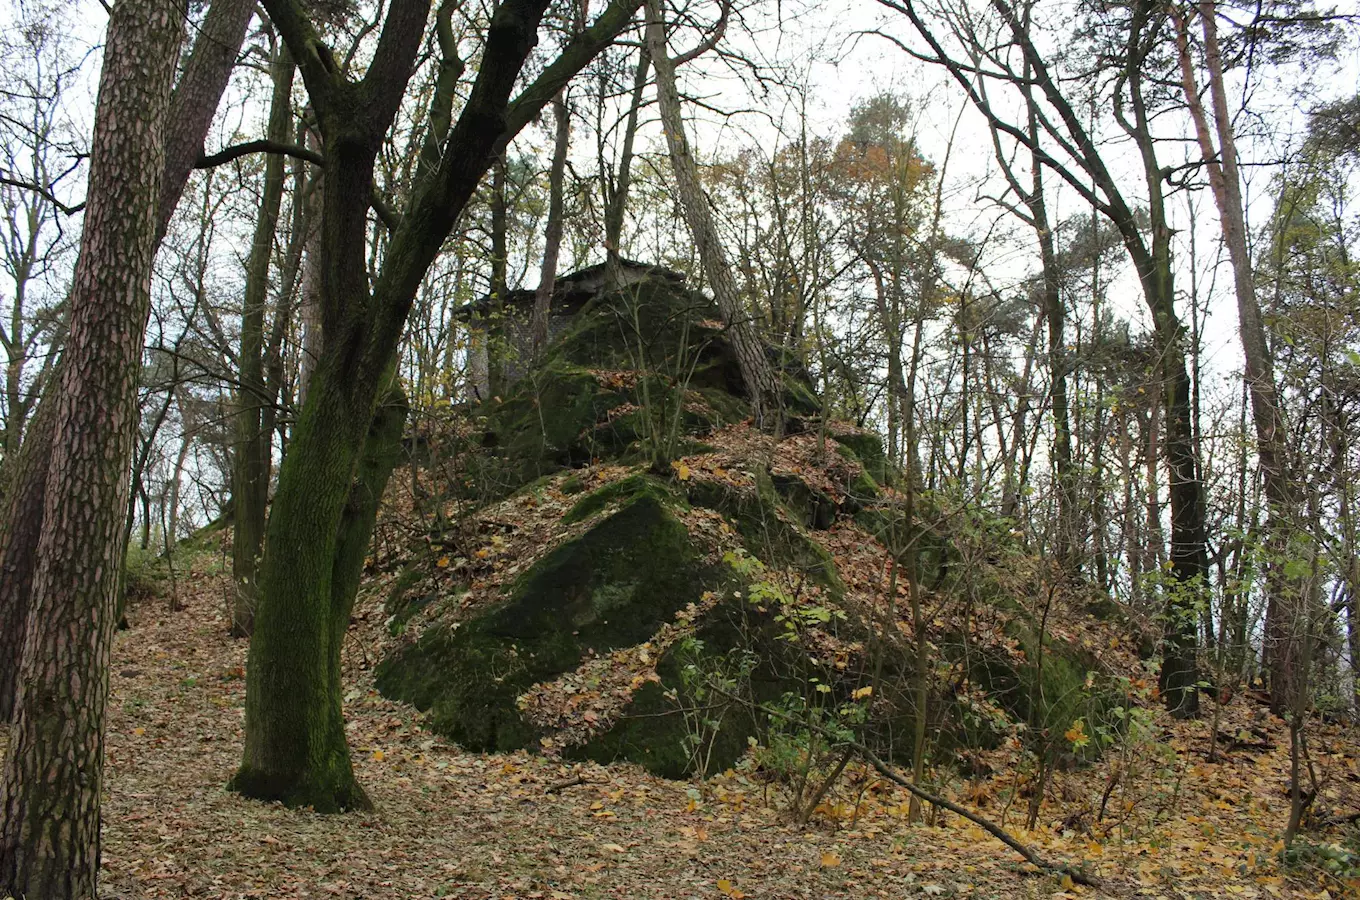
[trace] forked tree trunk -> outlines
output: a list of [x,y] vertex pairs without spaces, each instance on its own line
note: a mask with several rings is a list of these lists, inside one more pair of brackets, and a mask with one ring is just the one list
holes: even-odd
[[[369,802],[354,778],[345,736],[339,675],[341,645],[371,523],[368,507],[379,496],[386,466],[375,457],[401,423],[384,420],[382,397],[389,388],[403,327],[419,286],[483,174],[513,135],[626,25],[636,7],[617,0],[511,103],[510,94],[535,43],[548,0],[504,0],[491,15],[477,77],[431,177],[417,185],[387,247],[382,268],[371,288],[367,263],[367,215],[376,155],[398,111],[419,50],[430,6],[418,0],[390,5],[374,56],[361,83],[337,71],[316,33],[291,0],[265,0],[266,7],[293,51],[317,113],[327,161],[321,225],[324,346],[281,471],[267,529],[260,602],[250,648],[245,715],[245,752],[232,786],[247,796],[328,811],[364,807]],[[355,499],[350,489],[356,478],[372,495]]]
[[661,0],[647,0],[647,48],[656,73],[658,106],[676,181],[676,189],[706,277],[728,331],[758,424],[777,431],[781,414],[781,399],[778,383],[765,355],[763,342],[742,298],[711,213],[686,134],[674,63],[668,53]]
[[138,412],[137,390],[145,329],[150,306],[150,276],[156,242],[157,206],[164,181],[165,133],[185,10],[177,0],[118,3],[111,13],[97,105],[84,231],[71,294],[71,318],[60,390],[56,396],[52,452],[18,692],[18,713],[5,760],[0,819],[0,890],[28,900],[94,900],[99,863],[104,719],[108,694],[108,665],[115,620],[115,594],[124,551],[128,472]]
[[[231,613],[230,634],[236,638],[250,635],[258,593],[259,561],[263,546],[269,476],[272,459],[272,430],[264,429],[263,409],[273,402],[266,381],[264,366],[265,309],[268,303],[269,274],[275,235],[280,215],[285,176],[285,158],[281,155],[270,155],[266,161],[263,194],[248,262],[242,317],[232,479],[233,525],[233,577],[235,588]],[[291,94],[294,66],[286,45],[280,42],[272,68],[274,87],[267,136],[271,141],[286,142],[291,130]]]

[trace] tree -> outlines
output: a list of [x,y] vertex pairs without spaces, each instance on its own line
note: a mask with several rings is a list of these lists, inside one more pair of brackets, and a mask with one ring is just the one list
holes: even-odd
[[477,73],[461,113],[440,142],[439,163],[412,187],[410,200],[390,236],[381,266],[371,283],[367,262],[367,215],[373,193],[374,160],[403,99],[429,13],[429,2],[394,4],[387,13],[366,74],[356,81],[344,72],[297,0],[267,0],[265,7],[296,60],[317,120],[325,166],[319,231],[322,346],[279,478],[267,529],[260,598],[249,656],[243,760],[231,787],[248,796],[330,811],[366,807],[369,800],[354,779],[343,725],[340,655],[376,506],[387,476],[383,443],[400,439],[400,428],[390,428],[394,406],[387,402],[401,332],[422,280],[487,169],[508,143],[631,19],[638,0],[614,0],[592,24],[566,41],[557,57],[512,100],[511,94],[536,40],[548,0],[505,0],[490,15]]
[[1231,264],[1245,364],[1245,377],[1256,437],[1256,446],[1267,504],[1267,542],[1275,559],[1268,567],[1264,654],[1273,709],[1281,713],[1293,707],[1297,688],[1299,643],[1295,635],[1303,589],[1297,578],[1288,578],[1284,571],[1289,554],[1290,532],[1297,524],[1299,492],[1295,486],[1285,440],[1288,432],[1276,384],[1273,357],[1267,340],[1249,250],[1245,208],[1239,171],[1237,144],[1227,98],[1223,56],[1218,35],[1217,4],[1212,0],[1203,0],[1197,5],[1203,38],[1203,56],[1212,108],[1213,130],[1203,103],[1191,56],[1187,16],[1176,15],[1178,58],[1184,92],[1218,214],[1223,238]]
[[699,177],[699,171],[686,134],[676,76],[677,65],[694,58],[716,45],[724,33],[731,5],[730,0],[724,0],[720,19],[709,37],[697,47],[673,59],[669,54],[661,0],[647,0],[647,49],[656,73],[657,100],[679,198],[707,280],[728,329],[757,422],[777,430],[782,412],[779,385],[766,357],[758,331],[743,302]]
[[183,8],[174,0],[117,4],[111,13],[97,107],[84,231],[70,299],[71,315],[65,363],[55,405],[52,455],[18,690],[18,716],[6,755],[0,818],[0,888],[24,899],[94,898],[98,870],[103,731],[117,583],[124,552],[124,519],[132,436],[137,420],[137,377],[150,301],[150,275],[156,239],[158,205],[164,181],[165,136],[174,70],[183,28]]
[[[54,443],[55,414],[51,402],[40,402],[11,472],[9,486],[0,515],[0,714],[11,710],[34,574],[37,546],[43,523],[50,456]],[[252,0],[214,0],[207,12],[171,101],[163,185],[158,199],[156,244],[163,238],[189,176],[201,157],[203,142],[232,69],[254,8]],[[60,361],[49,378],[49,384],[62,382]]]
[[[1158,141],[1152,130],[1154,90],[1159,77],[1150,72],[1154,55],[1166,42],[1167,10],[1145,0],[1103,10],[1088,22],[1098,38],[1102,66],[1112,76],[1113,117],[1135,146],[1147,203],[1144,211],[1125,194],[1127,189],[1105,159],[1095,134],[1083,121],[1050,59],[1037,47],[1033,29],[1005,0],[991,0],[990,7],[999,19],[1004,40],[996,43],[975,32],[967,16],[950,18],[971,58],[986,60],[987,68],[950,56],[911,0],[878,0],[883,5],[905,15],[929,46],[929,52],[913,55],[946,68],[993,128],[1025,147],[1116,227],[1136,272],[1159,344],[1166,437],[1162,445],[1169,476],[1171,582],[1167,585],[1160,684],[1168,709],[1185,717],[1198,711],[1197,661],[1198,611],[1203,606],[1208,570],[1205,498],[1197,443],[1191,377],[1186,363],[1189,337],[1176,309],[1171,228],[1166,211],[1166,174],[1157,154]],[[995,102],[976,87],[979,76],[1022,87],[1044,100],[1043,139],[1036,142],[1025,127],[1007,119]],[[1007,56],[1011,51],[1019,55],[1023,68],[1017,71]]]
[[[238,362],[240,386],[236,398],[236,432],[232,478],[233,526],[233,578],[235,585],[230,630],[234,636],[248,636],[252,630],[254,610],[258,600],[259,558],[262,550],[272,455],[271,433],[264,429],[264,409],[273,403],[265,378],[265,318],[271,261],[284,188],[284,155],[272,154],[265,165],[263,193],[247,266]],[[271,68],[273,91],[266,140],[284,144],[292,130],[291,95],[295,67],[285,44],[279,42]]]

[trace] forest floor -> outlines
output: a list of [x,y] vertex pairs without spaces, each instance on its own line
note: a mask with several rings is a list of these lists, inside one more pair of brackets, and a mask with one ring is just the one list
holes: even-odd
[[[226,637],[229,557],[216,550],[197,555],[162,593],[135,602],[114,649],[107,757],[102,896],[114,898],[545,898],[1098,897],[1360,897],[1345,869],[1355,863],[1341,830],[1311,832],[1301,859],[1284,869],[1277,850],[1288,809],[1288,736],[1285,727],[1244,696],[1223,709],[1220,727],[1228,746],[1215,763],[1207,760],[1209,719],[1179,724],[1156,717],[1154,743],[1175,751],[1150,754],[1137,777],[1110,779],[1112,762],[1056,776],[1034,832],[1023,830],[1025,800],[1003,802],[1015,785],[1014,766],[985,781],[956,783],[946,789],[1054,861],[1080,863],[1102,883],[1094,889],[1037,870],[966,819],[942,814],[933,826],[906,824],[907,797],[868,771],[850,771],[808,826],[794,825],[779,809],[776,790],[731,772],[700,784],[660,780],[633,766],[574,765],[533,755],[469,755],[421,728],[420,713],[377,696],[369,673],[383,635],[381,598],[362,598],[346,650],[348,731],[358,777],[375,803],[375,812],[328,816],[247,801],[223,788],[240,759],[246,643]],[[1353,731],[1321,726],[1310,737],[1319,784],[1318,814],[1340,822],[1360,811],[1360,753]],[[1138,747],[1124,753],[1123,766],[1138,765]],[[1103,794],[1107,813],[1094,821]]]

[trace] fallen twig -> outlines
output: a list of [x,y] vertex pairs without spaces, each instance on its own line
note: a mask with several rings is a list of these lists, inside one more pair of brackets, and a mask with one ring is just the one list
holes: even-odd
[[573,786],[581,785],[589,783],[587,779],[580,775],[575,776],[549,785],[544,790],[544,794],[552,794]]
[[882,760],[866,746],[830,732],[814,723],[804,721],[788,713],[732,695],[715,686],[714,691],[769,715],[799,724],[834,740],[843,746],[854,750],[883,776],[926,802],[948,810],[978,825],[1016,852],[1027,861],[1042,870],[1059,875],[1067,875],[1074,883],[1095,887],[1100,886],[1100,879],[1084,871],[1080,866],[1051,862],[999,826],[982,816],[962,806],[932,793],[914,784]]

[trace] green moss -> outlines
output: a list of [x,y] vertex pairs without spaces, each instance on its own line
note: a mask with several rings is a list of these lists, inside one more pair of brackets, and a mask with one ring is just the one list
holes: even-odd
[[852,434],[837,434],[831,436],[839,445],[853,454],[853,458],[861,463],[866,471],[877,484],[890,484],[890,475],[887,458],[884,452],[881,439],[876,434],[864,432]]
[[613,503],[624,501],[630,502],[640,497],[649,496],[663,503],[675,504],[682,503],[659,479],[643,474],[635,474],[606,485],[582,497],[562,519],[563,524],[569,524],[583,520]]
[[794,514],[799,523],[805,527],[820,530],[829,529],[834,522],[837,507],[835,502],[825,493],[812,487],[803,479],[795,475],[781,475],[771,475],[771,480],[783,506],[789,512]]
[[693,505],[713,509],[724,514],[742,537],[744,543],[751,554],[772,565],[791,566],[838,595],[844,591],[834,560],[825,548],[778,515],[779,497],[769,473],[758,470],[756,476],[757,491],[743,491],[724,483],[695,480],[688,483],[688,498]]
[[407,564],[394,581],[385,604],[385,609],[392,622],[392,628],[400,628],[413,614],[433,600],[433,596],[409,597],[411,589],[421,582],[428,569],[430,560],[425,555]]
[[377,682],[382,693],[431,711],[431,726],[472,750],[510,750],[532,745],[538,734],[519,714],[515,699],[534,683],[557,677],[592,656],[645,641],[719,577],[690,544],[688,533],[659,491],[651,489],[641,491],[578,538],[559,546],[518,578],[503,603],[466,623],[430,629],[418,642],[397,652],[378,667]]
[[607,763],[622,760],[634,761],[660,777],[678,778],[716,773],[733,765],[765,727],[764,720],[754,715],[748,705],[703,689],[711,679],[741,681],[748,698],[758,703],[774,703],[787,692],[805,692],[810,665],[806,656],[778,636],[782,630],[769,614],[761,614],[740,600],[730,596],[707,614],[694,636],[671,647],[657,663],[656,671],[661,683],[649,682],[638,689],[618,722],[609,730],[570,752],[576,757]]

